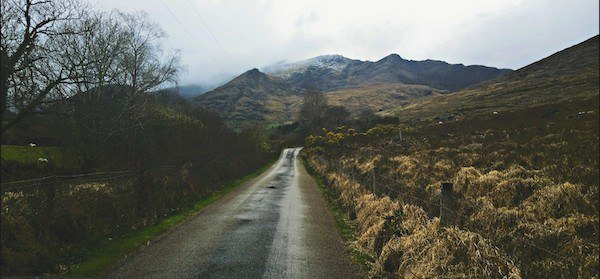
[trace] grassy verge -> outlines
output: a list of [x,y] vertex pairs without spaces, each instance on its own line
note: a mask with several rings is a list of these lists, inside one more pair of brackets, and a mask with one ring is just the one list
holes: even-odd
[[155,224],[132,233],[124,238],[112,241],[108,243],[104,243],[98,247],[93,247],[86,256],[86,260],[79,265],[69,270],[65,275],[69,277],[88,277],[97,276],[127,255],[161,235],[190,217],[202,211],[205,207],[218,200],[239,186],[258,176],[270,167],[278,159],[273,159],[262,167],[251,173],[241,178],[230,183],[221,189],[202,199],[186,209]]
[[[325,185],[322,176],[313,169],[304,157],[301,157],[304,165],[308,172],[312,176],[321,192],[321,193],[325,200],[327,205],[333,214],[336,226],[338,230],[347,244],[356,241],[355,229],[348,218],[347,215],[340,206],[339,197],[337,193]],[[357,250],[350,246],[348,246],[352,256],[352,260],[359,264],[363,272],[367,273],[373,260],[371,256]]]

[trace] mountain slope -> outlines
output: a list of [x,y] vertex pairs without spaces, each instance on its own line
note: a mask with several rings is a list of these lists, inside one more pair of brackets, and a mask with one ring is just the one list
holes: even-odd
[[501,75],[511,72],[511,70],[495,68],[477,65],[465,66],[461,64],[450,64],[442,61],[430,60],[419,61],[405,60],[396,54],[392,54],[376,62],[364,64],[351,70],[350,75],[354,77],[356,83],[363,83],[376,81],[397,82],[401,83],[426,85],[435,88],[446,90],[458,90]]
[[212,88],[207,86],[201,85],[189,85],[187,86],[182,86],[174,88],[173,89],[173,90],[178,92],[181,96],[187,99],[191,99],[198,96],[203,94],[211,89]]
[[364,62],[357,60],[353,60],[340,55],[324,55],[293,63],[282,63],[266,67],[265,72],[269,74],[283,79],[293,85],[302,88],[306,88],[313,87],[323,92],[331,91],[343,88],[356,87],[355,85],[349,85],[347,79],[347,73],[344,72],[347,68]]
[[437,96],[446,92],[422,85],[416,85],[396,83],[376,83],[358,88],[349,88],[337,90],[326,94],[329,104],[345,107],[350,113],[357,113],[363,110],[368,109],[376,112],[409,105],[418,99],[431,96]]
[[345,68],[349,64],[353,62],[361,62],[358,60],[353,60],[340,55],[324,55],[293,63],[281,62],[268,66],[264,69],[264,72],[269,73],[284,79],[288,79],[294,74],[306,71],[312,67],[317,68],[328,69],[334,72],[339,72]]
[[252,123],[268,123],[289,121],[293,119],[292,108],[300,103],[302,91],[290,85],[281,79],[271,76],[265,74],[256,69],[252,69],[237,77],[226,84],[195,98],[193,103],[208,109],[212,109],[216,111],[229,122],[237,126],[241,126]]
[[489,115],[495,112],[507,111],[563,102],[571,102],[584,99],[597,100],[599,91],[599,61],[598,50],[599,38],[596,36],[587,40],[513,72],[492,80],[487,81],[475,87],[451,94],[422,99],[407,107],[393,109],[383,113],[399,115],[406,120],[441,119],[450,120],[475,115]]
[[430,60],[420,61],[405,60],[395,53],[375,62],[355,60],[338,55],[325,55],[294,63],[273,65],[265,68],[265,72],[281,78],[298,87],[305,87],[312,86],[324,92],[332,91],[344,88],[353,88],[365,86],[374,83],[399,83],[424,85],[443,90],[458,90],[501,75],[511,72],[511,70],[474,65],[469,67],[461,64],[451,64],[441,61]]

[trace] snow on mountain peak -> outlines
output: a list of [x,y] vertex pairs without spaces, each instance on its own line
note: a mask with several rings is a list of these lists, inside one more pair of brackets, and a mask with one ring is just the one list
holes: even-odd
[[348,64],[352,60],[341,55],[334,54],[332,55],[323,55],[300,61],[296,62],[288,63],[284,63],[280,62],[270,66],[264,68],[264,72],[277,76],[281,78],[288,78],[294,74],[299,72],[303,72],[309,68],[313,67],[333,70],[336,71],[340,71],[344,69]]

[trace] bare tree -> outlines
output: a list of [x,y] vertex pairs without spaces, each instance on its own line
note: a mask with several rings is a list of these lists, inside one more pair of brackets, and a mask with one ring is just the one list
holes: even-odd
[[318,132],[321,128],[325,127],[326,113],[329,107],[326,99],[321,92],[315,89],[308,89],[303,98],[303,103],[302,107],[300,111],[299,119],[301,124],[313,132]]
[[[130,92],[124,100],[124,110],[128,123],[135,125],[139,124],[141,119],[147,117],[147,111],[144,107],[146,98],[142,97],[151,90],[157,89],[166,82],[175,82],[176,74],[181,70],[178,53],[173,53],[165,55],[160,42],[166,36],[158,25],[148,20],[148,16],[142,12],[135,14],[130,14],[120,13],[119,16],[125,31],[124,36],[124,42],[125,46],[121,51],[121,55],[118,66],[119,73],[116,80],[116,84],[128,86]],[[128,130],[134,127],[130,125],[121,125],[122,128]],[[132,137],[136,137],[136,130],[132,130]]]
[[347,124],[350,115],[346,108],[342,106],[329,106],[325,114],[326,121],[325,122],[328,128],[333,128],[341,126]]
[[[32,0],[2,0],[2,42],[0,47],[2,62],[0,77],[2,132],[7,130],[29,115],[43,108],[45,104],[78,94],[82,95],[79,99],[102,98],[106,97],[101,92],[106,85],[117,85],[127,88],[122,113],[113,116],[119,119],[139,119],[145,116],[143,96],[150,91],[158,89],[167,82],[174,82],[181,68],[178,53],[165,54],[162,49],[161,42],[165,35],[157,25],[151,22],[144,13],[128,14],[116,12],[84,12],[84,6],[76,0],[49,0],[36,2]],[[80,94],[96,89],[97,94]]]
[[[74,30],[80,30],[80,36],[62,36],[60,40],[56,40],[56,44],[64,46],[63,60],[65,64],[73,65],[77,65],[76,71],[80,74],[75,77],[76,93],[86,92],[96,88],[101,88],[107,85],[116,83],[120,74],[119,63],[123,58],[123,52],[126,47],[127,33],[118,13],[114,12],[95,12],[88,15],[78,22],[70,22],[68,28]],[[92,93],[87,96],[81,96],[87,98],[92,98]]]
[[[66,102],[61,102],[60,110],[67,118],[52,125],[63,127],[56,132],[66,145],[76,149],[88,164],[92,164],[109,145],[111,149],[117,146],[129,145],[128,151],[119,152],[128,152],[134,149],[136,138],[144,134],[139,132],[150,112],[147,104],[149,92],[159,89],[166,83],[176,81],[177,75],[181,68],[177,52],[165,54],[162,49],[161,44],[164,34],[158,26],[147,19],[147,15],[141,13],[132,15],[114,11],[91,13],[78,22],[71,22],[68,28],[81,31],[79,36],[65,36],[55,42],[64,46],[63,63],[75,66],[77,74],[73,79],[71,90],[75,94]],[[77,138],[68,135],[77,132]]]
[[[146,115],[146,111],[143,107],[146,93],[158,89],[168,82],[176,82],[177,75],[181,68],[178,53],[164,54],[161,46],[161,42],[165,35],[157,25],[147,19],[147,15],[143,13],[129,14],[114,11],[108,12],[91,14],[71,29],[82,30],[83,36],[77,36],[67,37],[59,43],[69,46],[70,53],[65,53],[65,58],[70,65],[81,65],[77,70],[80,74],[76,82],[79,93],[89,92],[93,90],[94,94],[80,94],[78,100],[83,100],[89,102],[102,102],[98,98],[103,99],[113,97],[102,93],[106,87],[110,92],[115,93],[115,85],[119,86],[119,101],[124,104],[122,111],[112,117],[119,119],[140,119]],[[123,125],[113,128],[130,128]]]
[[[53,42],[63,36],[75,36],[76,31],[64,27],[66,23],[78,21],[84,13],[84,6],[79,2],[71,0],[62,1],[2,0],[0,6],[1,11],[0,22],[1,26],[0,57],[0,113],[1,131],[4,132],[38,109],[45,103],[65,94],[61,90],[61,86],[72,83],[72,79],[76,74],[75,65],[62,63],[61,49],[53,48]],[[14,116],[7,119],[9,112]]]
[[125,45],[119,67],[122,74],[117,77],[118,84],[124,84],[131,87],[131,93],[135,95],[145,93],[157,87],[166,82],[175,82],[175,78],[180,69],[179,62],[179,57],[176,52],[165,56],[160,42],[165,36],[164,32],[154,23],[148,20],[147,14],[142,12],[135,14],[128,14],[120,13],[120,17],[125,28]]

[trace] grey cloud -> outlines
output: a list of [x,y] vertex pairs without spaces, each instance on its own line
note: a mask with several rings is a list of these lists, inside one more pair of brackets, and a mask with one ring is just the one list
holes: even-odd
[[[194,35],[196,41],[183,31],[170,14],[166,12],[158,0],[138,1],[104,0],[97,3],[104,9],[118,8],[128,12],[143,9],[170,35],[165,44],[165,49],[180,49],[183,63],[187,65],[187,74],[181,77],[181,84],[209,84],[220,83],[251,68],[260,67],[283,60],[294,61],[324,54],[338,54],[361,60],[375,60],[395,52],[408,59],[438,59],[453,63],[480,64],[499,67],[518,68],[564,48],[582,41],[598,33],[598,1],[540,0],[487,1],[476,6],[467,1],[458,1],[451,4],[429,0],[431,5],[419,5],[404,1],[384,3],[369,1],[359,5],[353,2],[323,3],[316,0],[296,1],[248,0],[192,1],[224,48],[217,45],[191,8],[187,0],[163,0]],[[450,16],[438,7],[443,3],[450,8],[460,4],[460,12],[456,11]],[[470,10],[482,5],[490,6],[473,14]],[[197,39],[208,54],[202,52]]]

